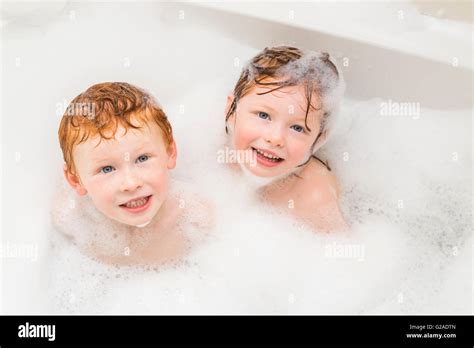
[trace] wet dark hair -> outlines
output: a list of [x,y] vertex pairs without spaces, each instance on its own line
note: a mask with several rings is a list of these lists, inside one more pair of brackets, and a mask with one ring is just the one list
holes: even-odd
[[[243,70],[234,88],[234,98],[227,112],[225,119],[226,124],[225,129],[228,135],[227,122],[231,115],[235,113],[238,101],[247,94],[256,86],[266,86],[275,87],[265,92],[257,93],[259,95],[267,94],[288,86],[304,85],[305,95],[307,102],[305,116],[305,127],[311,131],[307,124],[307,118],[311,109],[316,110],[322,110],[322,104],[318,107],[311,104],[314,93],[320,98],[324,88],[315,77],[320,72],[316,65],[312,67],[302,76],[286,76],[283,69],[291,64],[297,64],[300,59],[304,56],[304,52],[297,48],[288,46],[279,46],[275,47],[267,48],[255,56]],[[317,57],[332,73],[339,80],[339,74],[336,66],[330,61],[328,53],[323,52]],[[308,163],[312,157],[319,161],[326,166],[329,171],[332,171],[328,164],[312,154],[305,163],[299,165],[299,167]],[[321,129],[311,147],[311,153],[323,131]],[[325,111],[322,118],[324,121],[330,115],[328,111]]]

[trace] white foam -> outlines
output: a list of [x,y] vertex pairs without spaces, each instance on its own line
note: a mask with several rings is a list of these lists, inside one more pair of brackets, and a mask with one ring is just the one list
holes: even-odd
[[[152,11],[153,7],[119,9],[105,5],[71,7],[74,20],[66,16],[38,31],[24,29],[19,41],[13,28],[5,31],[5,46],[12,55],[10,62],[21,56],[19,68],[6,69],[4,77],[10,87],[5,99],[9,117],[3,122],[12,131],[5,134],[5,148],[23,155],[22,162],[8,165],[3,179],[9,182],[6,238],[30,241],[45,240],[42,230],[49,227],[39,216],[47,215],[41,209],[56,173],[62,169],[56,137],[59,118],[54,116],[57,103],[69,100],[81,90],[98,81],[128,81],[143,87],[155,94],[170,117],[178,145],[178,164],[173,176],[196,184],[217,206],[216,227],[207,243],[197,245],[182,265],[158,270],[118,269],[98,263],[84,256],[66,239],[55,240],[49,269],[53,311],[63,313],[420,313],[462,313],[471,311],[472,283],[452,281],[472,273],[470,201],[472,196],[471,110],[421,110],[420,118],[380,115],[381,100],[356,101],[344,100],[337,132],[317,155],[328,161],[341,182],[344,214],[354,227],[350,237],[316,235],[256,203],[250,187],[216,161],[216,150],[225,143],[224,120],[225,96],[235,82],[239,69],[232,64],[235,58],[251,57],[258,50],[218,32],[208,33],[205,28],[187,27],[176,18],[177,9]],[[30,303],[39,302],[31,276],[17,277],[18,271],[36,275],[38,268],[20,263],[10,274],[5,284],[11,297],[3,302],[9,312],[31,312]],[[329,257],[325,254],[341,245],[364,246],[364,258]],[[140,17],[137,27],[142,35],[138,41],[134,32],[113,24],[126,21]],[[87,228],[66,205],[62,216],[79,230]],[[221,55],[209,60],[209,54],[196,54],[190,60],[190,52],[214,52],[217,45]],[[103,47],[104,39],[109,43],[100,61],[92,53]],[[77,47],[79,37],[90,37],[87,47]],[[27,211],[30,219],[18,219],[18,211]],[[31,104],[22,102],[25,95],[36,96]],[[28,118],[30,127],[24,127],[26,115],[44,115]],[[18,138],[19,131],[29,143]],[[29,193],[27,201],[19,192]],[[169,66],[184,68],[177,71]]]
[[[448,271],[461,262],[453,253],[454,246],[463,251],[463,261],[473,257],[465,247],[470,223],[464,214],[470,203],[469,172],[468,132],[463,128],[469,117],[469,110],[459,110],[447,117],[444,112],[423,109],[419,119],[379,116],[379,106],[383,101],[378,99],[364,102],[345,101],[343,110],[344,122],[339,129],[341,136],[333,139],[324,151],[340,180],[343,192],[342,208],[353,227],[349,236],[316,234],[259,203],[248,183],[216,160],[214,150],[223,139],[218,134],[207,142],[193,143],[194,134],[189,134],[190,124],[203,122],[213,129],[224,123],[217,121],[215,105],[204,111],[198,121],[190,120],[185,129],[174,128],[180,145],[181,161],[186,164],[173,173],[179,177],[186,177],[200,188],[217,207],[216,226],[207,241],[195,247],[180,266],[156,270],[125,269],[90,273],[94,267],[87,266],[86,276],[96,280],[84,288],[81,305],[71,311],[114,313],[313,313],[337,314],[346,313],[464,313],[472,295],[466,284],[455,287],[447,285]],[[449,299],[455,293],[458,301],[437,305],[439,298]],[[458,134],[448,142],[440,139],[440,134]],[[79,275],[86,270],[79,268],[66,273]],[[451,153],[456,149],[459,161],[452,161]],[[193,167],[193,177],[187,176],[189,166]],[[350,154],[348,162],[342,155],[345,150]],[[77,260],[77,267],[83,267],[83,260]],[[101,297],[94,294],[99,286]],[[397,206],[400,198],[404,207]],[[68,284],[63,278],[59,283]]]

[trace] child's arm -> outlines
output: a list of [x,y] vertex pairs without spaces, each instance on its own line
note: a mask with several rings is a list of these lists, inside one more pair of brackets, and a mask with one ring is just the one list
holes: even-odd
[[199,192],[196,191],[192,185],[180,181],[174,180],[173,183],[175,197],[178,201],[179,207],[184,213],[190,223],[199,230],[207,232],[213,228],[216,220],[216,216],[215,207],[212,202]]
[[321,205],[316,207],[316,212],[312,215],[311,220],[313,228],[326,232],[342,231],[350,229],[343,216],[338,204],[337,200],[331,200],[321,207]]
[[332,174],[319,178],[318,185],[313,185],[306,200],[306,205],[311,208],[306,217],[309,221],[312,227],[317,230],[321,230],[326,232],[348,230],[349,227],[344,218],[340,209],[339,202],[340,192],[340,188],[335,176]]

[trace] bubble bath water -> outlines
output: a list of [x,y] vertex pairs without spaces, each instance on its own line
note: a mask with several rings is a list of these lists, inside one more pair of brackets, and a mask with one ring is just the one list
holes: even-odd
[[[363,101],[344,100],[337,132],[320,154],[324,159],[328,159],[342,186],[341,208],[352,228],[348,235],[313,233],[299,223],[277,213],[258,202],[253,188],[243,177],[231,172],[217,158],[225,138],[222,120],[217,105],[200,105],[198,91],[184,99],[188,105],[199,105],[192,113],[197,118],[180,122],[179,115],[170,115],[178,144],[181,144],[181,162],[174,175],[200,187],[200,191],[217,206],[217,224],[207,240],[195,246],[182,262],[171,267],[142,270],[134,268],[116,269],[87,260],[70,246],[60,247],[59,265],[54,269],[56,310],[69,313],[191,313],[195,314],[242,313],[278,314],[411,313],[432,313],[440,310],[457,311],[470,301],[469,279],[456,279],[466,290],[443,308],[438,303],[440,297],[449,295],[447,279],[455,268],[459,272],[469,272],[469,262],[460,268],[455,265],[460,257],[470,259],[469,222],[466,218],[470,201],[468,169],[466,163],[453,157],[452,149],[468,149],[469,131],[463,126],[469,122],[470,110],[459,110],[448,118],[443,112],[422,109],[419,118],[381,115],[380,109],[385,101],[378,99]],[[200,134],[188,132],[199,125],[210,132],[209,141],[199,141]],[[218,82],[205,85],[208,90],[222,91],[227,87]],[[458,136],[447,141],[441,137],[441,133],[454,133]]]
[[[367,93],[386,96],[386,84],[393,84],[393,90],[411,89],[381,75],[379,80],[351,73],[365,68],[368,61],[375,70],[390,56],[385,52],[381,62],[366,59],[352,41],[334,47],[349,55],[353,49],[362,61],[351,56],[351,65],[344,70],[349,94],[343,101],[335,133],[316,155],[329,163],[341,185],[341,209],[351,228],[350,234],[319,234],[259,203],[246,177],[230,172],[218,157],[226,143],[224,116],[225,99],[236,80],[245,61],[270,44],[293,43],[313,49],[332,51],[327,47],[333,38],[308,35],[293,28],[277,26],[171,4],[157,6],[151,3],[139,7],[123,4],[73,4],[54,21],[36,15],[30,26],[24,17],[4,29],[4,78],[7,89],[2,90],[5,114],[2,144],[6,160],[3,169],[4,221],[4,240],[15,246],[32,245],[39,251],[34,263],[27,259],[2,258],[5,313],[244,313],[292,314],[411,313],[472,313],[472,296],[472,103],[452,107],[454,97],[445,95],[450,107],[428,108],[424,98],[369,98],[353,92],[372,90],[366,86],[373,83],[381,93]],[[155,95],[170,118],[178,146],[178,165],[171,175],[193,187],[216,206],[216,225],[206,238],[196,244],[178,265],[156,268],[113,267],[100,264],[81,254],[69,240],[55,232],[49,221],[49,196],[65,187],[57,135],[61,107],[87,86],[104,81],[126,81],[145,88]],[[140,39],[122,23],[135,23]],[[86,51],[79,44],[84,36],[89,38]],[[76,197],[69,190],[65,202],[72,202]],[[65,205],[64,214],[71,214],[70,205]],[[399,73],[411,70],[408,62]],[[73,218],[76,230],[82,220]],[[461,91],[453,85],[452,95]],[[195,231],[190,228],[186,233],[192,237]],[[93,52],[102,52],[99,60]],[[394,34],[402,34],[399,26]]]

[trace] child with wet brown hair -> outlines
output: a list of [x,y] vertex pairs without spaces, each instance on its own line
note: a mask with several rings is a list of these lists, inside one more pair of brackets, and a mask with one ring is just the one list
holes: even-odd
[[229,145],[234,151],[252,153],[252,161],[244,161],[234,166],[256,185],[261,198],[266,202],[309,224],[315,230],[327,231],[342,230],[347,228],[338,204],[339,190],[337,180],[328,165],[315,156],[316,151],[327,141],[333,129],[337,116],[339,104],[344,91],[344,83],[340,72],[327,53],[322,52],[304,51],[293,47],[279,46],[265,49],[259,53],[244,67],[232,94],[228,95],[225,116]]

